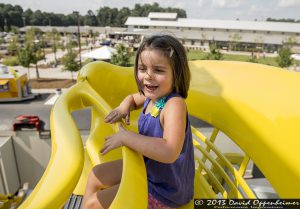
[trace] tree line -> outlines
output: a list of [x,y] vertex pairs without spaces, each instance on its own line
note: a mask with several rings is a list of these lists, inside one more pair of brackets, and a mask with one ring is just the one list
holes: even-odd
[[[21,27],[28,25],[37,26],[45,26],[49,25],[54,26],[63,26],[78,25],[78,14],[75,12],[66,15],[64,14],[56,14],[52,12],[43,12],[39,10],[33,11],[30,8],[24,11],[22,7],[18,5],[12,6],[14,5],[0,3],[0,31],[6,31],[10,30],[12,26]],[[124,7],[120,9],[107,7],[101,7],[95,12],[88,10],[86,15],[79,15],[79,20],[81,25],[99,26],[124,27],[125,22],[129,16],[139,16],[143,17],[148,16],[149,12],[173,12],[177,13],[179,18],[185,18],[186,14],[185,10],[177,8],[170,8],[172,7],[162,8],[157,2],[152,4],[143,4],[145,5],[135,4],[134,9],[129,9],[128,7]]]
[[296,23],[300,23],[300,19],[298,20],[293,19],[289,18],[282,18],[278,19],[272,18],[267,18],[266,21],[275,22],[285,22]]

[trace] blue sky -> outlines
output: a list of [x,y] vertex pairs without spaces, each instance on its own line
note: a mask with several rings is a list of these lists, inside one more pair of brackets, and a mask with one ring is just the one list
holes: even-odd
[[136,3],[140,4],[157,2],[162,7],[176,7],[184,9],[186,11],[189,18],[211,19],[224,19],[233,20],[238,18],[241,20],[263,20],[268,17],[277,18],[291,18],[299,20],[300,18],[300,0],[0,0],[1,3],[9,3],[13,5],[19,4],[24,9],[30,8],[34,10],[40,9],[42,11],[60,13],[68,14],[75,10],[80,12],[84,16],[90,8],[94,12],[101,7],[108,6],[112,8],[119,8],[126,7],[133,8]]

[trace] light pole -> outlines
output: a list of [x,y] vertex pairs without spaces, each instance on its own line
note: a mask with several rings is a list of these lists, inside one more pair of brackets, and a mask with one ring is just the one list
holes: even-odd
[[77,15],[77,30],[78,38],[79,52],[79,68],[81,68],[81,48],[80,33],[80,19],[79,12],[77,11],[72,12]]
[[8,19],[4,18],[4,31],[8,32],[7,20]]
[[22,16],[23,22],[23,27],[27,26],[26,25],[26,17],[24,16]]

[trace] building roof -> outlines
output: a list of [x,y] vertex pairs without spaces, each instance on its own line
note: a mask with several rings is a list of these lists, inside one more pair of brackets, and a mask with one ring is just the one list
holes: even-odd
[[175,20],[177,17],[177,13],[171,13],[155,12],[150,12],[148,16],[148,18],[153,19],[160,19],[171,20]]
[[[35,27],[39,28],[44,32],[52,31],[52,29],[56,29],[59,32],[64,33],[62,32],[73,33],[77,33],[78,31],[78,27],[76,26],[27,26],[25,27],[20,28],[21,33],[22,32],[25,32],[30,29],[30,28]],[[80,32],[82,33],[86,33],[86,34],[90,33],[91,29],[93,32],[106,33],[113,33],[127,30],[126,28],[118,27],[108,27],[110,26],[105,27],[87,26],[80,26]]]
[[141,26],[159,26],[172,27],[203,28],[219,29],[240,30],[270,31],[277,32],[285,32],[300,33],[300,23],[290,23],[276,22],[256,21],[252,21],[230,20],[209,20],[201,19],[183,18],[179,18],[173,21],[153,20],[148,17],[128,17],[127,21],[126,21],[125,25],[130,26],[138,25]]

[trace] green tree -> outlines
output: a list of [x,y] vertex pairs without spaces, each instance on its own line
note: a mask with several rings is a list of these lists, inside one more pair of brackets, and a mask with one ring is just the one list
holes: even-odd
[[229,35],[230,45],[229,44],[230,50],[236,50],[237,47],[236,47],[241,39],[242,39],[241,35],[238,34],[240,33],[234,33]]
[[168,7],[169,8],[162,8],[158,3],[154,3],[152,4],[145,4],[143,5],[137,4],[136,3],[134,8],[131,12],[131,15],[134,16],[148,16],[149,12],[173,12],[177,13],[178,17],[180,18],[184,18],[186,17],[186,13],[184,10],[176,8],[172,8]]
[[75,72],[79,70],[79,64],[76,60],[77,57],[77,53],[73,51],[72,47],[68,47],[67,50],[67,54],[63,56],[62,61],[63,66],[64,64],[63,70],[66,71],[70,71],[71,73],[71,78],[73,81],[73,72]]
[[298,40],[297,37],[293,36],[291,36],[287,37],[284,41],[284,46],[285,46],[291,49],[296,45],[297,45]]
[[212,43],[211,45],[210,43],[209,49],[210,47],[210,52],[207,56],[206,59],[213,60],[221,60],[223,57],[222,53],[221,53],[219,48],[217,47],[216,43]]
[[116,20],[117,21],[117,25],[121,26],[124,25],[124,24],[129,16],[130,16],[131,12],[129,8],[125,7],[123,7],[123,8],[119,10]]
[[29,69],[31,63],[33,59],[33,49],[32,45],[26,44],[25,47],[20,50],[18,54],[19,64],[21,64],[21,66],[26,67],[28,68],[28,75],[30,78],[30,73]]
[[108,7],[103,7],[98,10],[97,16],[98,22],[100,26],[109,26],[109,25],[111,21],[112,14],[111,13],[111,9]]
[[14,56],[15,55],[16,55],[19,49],[18,37],[15,34],[10,40],[8,44],[7,49],[9,54]]
[[55,29],[51,29],[53,30],[49,32],[48,31],[46,35],[47,39],[51,44],[52,52],[54,53],[55,63],[56,65],[57,63],[57,57],[56,53],[57,53],[58,44],[61,38],[59,32]]
[[12,26],[18,26],[18,27],[22,26],[22,15],[23,11],[21,7],[19,5],[13,6],[10,4],[0,4],[0,29],[4,30],[8,32]]
[[25,25],[33,25],[31,19],[33,12],[31,9],[27,9],[23,14],[24,22]]
[[35,40],[34,45],[33,55],[33,59],[32,60],[33,64],[35,64],[37,79],[41,78],[40,77],[39,74],[38,65],[38,61],[44,59],[45,55],[42,50],[41,43],[39,40]]
[[130,66],[130,53],[129,53],[127,48],[122,44],[118,44],[116,48],[117,49],[116,53],[112,55],[111,59],[111,63],[119,66]]
[[264,51],[264,38],[262,36],[258,36],[254,39],[256,50],[260,52]]
[[139,4],[135,4],[134,8],[131,13],[133,17],[134,16],[137,17],[142,15],[142,6]]
[[[62,26],[77,25],[77,16],[72,13],[67,15],[44,12],[40,10],[33,11],[30,9],[28,9],[23,12],[23,9],[19,5],[13,6],[10,4],[4,4],[0,3],[0,30],[10,31],[11,26],[23,27],[21,26],[28,25],[43,26],[47,25],[56,26]],[[115,8],[105,7],[101,8],[94,13],[93,11],[89,10],[86,16],[80,16],[80,24],[86,23],[87,25],[96,26],[115,26],[122,27],[128,16],[148,16],[149,12],[176,12],[179,18],[186,18],[186,13],[183,9],[167,7],[167,8],[160,7],[159,3],[154,3],[152,4],[143,4],[145,5],[136,4],[134,8],[130,10],[126,7],[119,9]]]
[[0,45],[4,43],[5,43],[5,41],[3,37],[0,37]]
[[85,25],[93,26],[97,26],[98,24],[97,18],[95,14],[94,14],[92,10],[88,10],[87,15],[85,15],[84,20]]
[[30,64],[30,63],[35,64],[37,80],[38,79],[40,78],[39,73],[37,62],[45,57],[44,53],[42,51],[41,42],[35,37],[38,37],[41,31],[34,28],[30,28],[32,29],[27,30],[25,36],[25,50],[28,52],[24,52],[24,50],[21,50],[19,54],[19,59],[22,66],[27,67],[29,68]]
[[15,26],[11,26],[11,32],[17,35],[19,34],[19,28]]
[[267,18],[266,21],[281,22],[300,22],[300,20],[297,20],[289,18],[283,18],[279,19],[271,18]]
[[292,65],[293,59],[291,57],[291,49],[288,47],[284,47],[279,50],[279,55],[276,60],[279,66],[283,68],[288,67]]
[[32,24],[37,26],[40,25],[44,25],[42,24],[44,19],[43,14],[40,10],[38,10],[34,12],[31,17],[31,22]]

